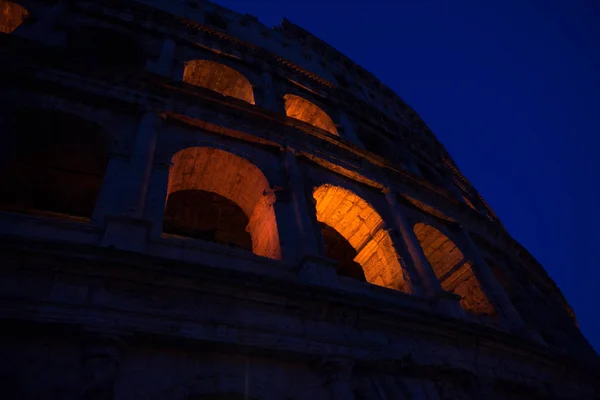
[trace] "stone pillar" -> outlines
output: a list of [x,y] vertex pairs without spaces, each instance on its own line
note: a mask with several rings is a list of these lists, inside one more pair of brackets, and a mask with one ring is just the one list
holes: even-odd
[[143,115],[138,128],[133,152],[130,161],[130,167],[128,177],[128,203],[126,213],[129,217],[136,218],[141,218],[142,215],[151,174],[159,126],[161,121],[159,116],[153,112],[148,112]]
[[123,205],[125,201],[123,191],[124,187],[123,176],[127,176],[129,165],[129,161],[126,155],[114,153],[109,155],[108,161],[100,191],[97,198],[92,218],[93,223],[103,225],[106,216],[120,213],[124,209]]
[[294,150],[286,146],[284,158],[284,166],[288,180],[288,185],[294,209],[294,219],[302,238],[304,238],[302,242],[302,250],[303,254],[320,254],[323,247],[322,238],[317,234],[318,224],[316,218],[316,211],[308,196],[307,190],[304,184],[302,174],[296,160],[296,155]]
[[465,244],[465,248],[468,252],[469,256],[475,264],[474,269],[477,277],[481,282],[486,292],[491,295],[493,303],[498,307],[505,318],[510,329],[514,331],[522,331],[525,326],[523,321],[504,290],[493,274],[492,270],[487,264],[474,243],[468,232],[461,227],[460,232]]
[[416,274],[423,284],[426,296],[434,297],[443,292],[441,285],[426,257],[420,244],[412,228],[404,215],[404,211],[398,202],[396,197],[396,193],[386,190],[385,195],[392,212],[394,219],[395,225],[404,241],[407,250],[413,263]]
[[88,337],[83,349],[79,385],[78,398],[89,400],[110,400],[114,398],[115,383],[120,366],[125,346],[124,342],[117,336],[108,334],[103,334],[95,333]]
[[150,235],[151,238],[158,238],[161,236],[165,209],[167,202],[169,177],[172,164],[169,162],[160,162],[154,164],[152,169],[150,181],[146,198],[146,204],[144,210],[143,218],[152,224]]
[[329,399],[334,400],[354,400],[354,395],[352,390],[351,381],[353,365],[352,360],[334,358],[336,359],[327,359],[322,362],[320,366],[320,372],[323,377],[325,386],[329,392]]
[[148,62],[146,67],[148,70],[160,75],[167,77],[172,78],[172,73],[173,59],[175,48],[175,42],[170,38],[166,38],[163,43],[158,61],[156,62]]
[[261,68],[262,73],[261,78],[261,86],[255,90],[255,101],[256,105],[273,112],[286,116],[284,100],[277,89],[272,77],[273,72],[271,66],[267,64],[263,64]]
[[[275,203],[277,219],[281,235],[283,235],[283,250],[293,254],[295,258],[291,261],[298,265],[299,279],[317,284],[334,287],[337,283],[337,276],[335,270],[335,262],[324,257],[324,245],[316,215],[315,203],[309,188],[305,187],[301,171],[297,163],[295,152],[291,147],[285,149],[283,162],[287,177],[287,189],[289,197],[289,208],[285,208],[282,201],[278,206],[279,200]],[[294,252],[289,251],[290,246],[296,247]]]
[[[144,212],[147,191],[149,186],[160,119],[154,112],[148,112],[142,116],[138,129],[134,146],[127,169],[117,176],[118,183],[110,190],[118,197],[124,200],[113,203],[112,213],[105,213],[105,229],[101,244],[131,251],[143,251],[151,228],[151,222],[142,219]],[[111,171],[112,175],[119,172]]]
[[[431,298],[436,299],[439,310],[445,314],[454,318],[462,319],[466,319],[467,315],[460,305],[460,296],[443,290],[441,286],[440,282],[427,259],[411,225],[405,217],[403,207],[397,202],[396,193],[386,190],[386,198],[392,210],[395,224],[398,229],[415,268],[418,279],[422,282],[425,296]],[[411,264],[407,261],[404,265]],[[408,268],[409,274],[412,268]]]

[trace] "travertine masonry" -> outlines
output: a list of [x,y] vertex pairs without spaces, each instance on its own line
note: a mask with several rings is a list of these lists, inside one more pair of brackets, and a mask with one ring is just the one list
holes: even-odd
[[207,1],[134,0],[60,1],[25,0],[17,2],[0,1],[0,121],[3,128],[0,164],[0,399],[286,399],[380,399],[600,399],[597,355],[579,332],[573,311],[538,262],[512,238],[415,111],[375,77],[313,35],[286,20],[273,29]]

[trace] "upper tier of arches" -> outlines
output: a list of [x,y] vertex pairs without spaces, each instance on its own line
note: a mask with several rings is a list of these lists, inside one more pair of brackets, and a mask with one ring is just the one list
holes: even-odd
[[[74,50],[82,57],[65,64],[66,68],[102,71],[112,75],[112,70],[108,67],[111,63],[121,73],[132,68],[141,71],[148,61],[145,54],[147,49],[143,49],[139,40],[133,35],[123,31],[114,30],[104,27],[85,26],[86,22],[81,26],[68,27],[66,31],[69,48]],[[354,128],[344,125],[345,117],[340,117],[334,105],[330,109],[317,104],[322,99],[307,92],[307,96],[300,95],[292,89],[290,93],[278,93],[282,98],[282,110],[288,117],[300,120],[313,126],[357,144],[395,164],[400,164],[405,171],[413,172],[412,163],[399,156],[395,148],[398,143],[387,143],[378,132],[370,134],[366,138],[359,128],[353,133]],[[232,67],[232,63],[224,61],[227,57],[215,56],[213,60],[203,59],[191,59],[186,62],[181,78],[184,82],[209,89],[229,97],[236,98],[255,105],[258,97],[264,96],[262,89],[257,87],[262,78],[253,77],[252,81],[245,75],[248,71],[241,72]],[[16,2],[1,1],[5,32],[12,32],[16,26],[29,16],[29,12]],[[299,84],[315,94],[321,91],[317,88],[312,88]],[[217,54],[228,54],[224,51]],[[224,62],[217,61],[220,57]],[[85,62],[86,56],[90,62]]]

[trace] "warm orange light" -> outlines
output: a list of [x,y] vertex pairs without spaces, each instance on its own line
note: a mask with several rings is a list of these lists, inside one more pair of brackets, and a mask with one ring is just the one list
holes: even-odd
[[472,261],[465,259],[464,255],[452,240],[435,228],[419,222],[414,227],[414,231],[426,256],[441,284],[443,289],[461,296],[460,304],[465,310],[477,315],[494,315],[495,311],[492,304],[487,298],[479,281],[474,274]]
[[364,271],[366,280],[370,283],[399,290],[405,290],[403,271],[389,234],[384,228],[383,220],[370,204],[352,192],[343,188],[331,185],[323,185],[316,189],[313,194],[316,201],[317,219],[333,228],[345,238],[358,253],[354,260],[361,265]]
[[249,220],[246,230],[250,233],[252,240],[252,248],[254,253],[265,257],[281,259],[279,237],[273,205],[274,200],[268,181],[262,172],[254,165],[248,161],[235,155],[219,149],[199,147],[186,149],[175,154],[168,184],[168,194],[184,190],[201,190],[218,194],[236,203],[244,212]]
[[22,6],[13,2],[5,1],[0,0],[0,32],[6,33],[10,33],[14,31],[29,15],[28,11]]
[[331,118],[320,108],[313,103],[301,97],[290,94],[284,95],[286,115],[288,116],[305,122],[338,136],[337,128]]
[[462,197],[466,204],[474,210],[476,210],[476,208],[472,202],[465,196],[463,195]]
[[454,220],[437,209],[426,204],[422,202],[407,195],[403,194],[402,196],[413,205],[426,212],[441,219],[449,221],[453,221]]
[[251,104],[255,104],[252,84],[239,72],[225,65],[210,61],[204,60],[195,60],[187,62],[184,72],[183,81],[191,84],[209,89],[220,93],[226,96],[234,97],[245,101]]

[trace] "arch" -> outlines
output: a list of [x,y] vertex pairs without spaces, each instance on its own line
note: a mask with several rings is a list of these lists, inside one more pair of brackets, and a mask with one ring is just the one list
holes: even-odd
[[383,220],[371,205],[354,193],[346,189],[332,185],[326,184],[317,188],[312,194],[316,201],[317,220],[335,230],[346,240],[356,253],[353,260],[361,266],[367,282],[377,285],[403,291],[405,290],[405,282],[403,272],[390,235],[385,229]]
[[4,143],[11,148],[9,159],[3,159],[4,167],[0,173],[0,208],[10,211],[35,214],[50,212],[64,215],[91,218],[102,183],[108,159],[109,143],[108,134],[95,123],[71,114],[45,109],[18,109],[6,125],[12,125],[13,135]]
[[440,282],[443,289],[461,296],[460,304],[466,311],[478,315],[487,315],[491,316],[496,314],[494,307],[487,297],[481,284],[473,272],[474,265],[472,261],[467,259],[462,252],[451,239],[434,227],[423,223],[416,223],[414,227],[414,233],[419,241],[425,255]]
[[183,81],[190,84],[201,87],[232,97],[245,101],[251,104],[255,104],[253,87],[249,80],[242,74],[234,69],[222,64],[216,62],[205,60],[193,60],[187,62],[184,70]]
[[[259,168],[245,159],[221,149],[205,147],[192,147],[177,152],[172,159],[173,165],[169,176],[167,206],[165,212],[165,231],[222,243],[251,250],[257,255],[277,259],[281,259],[279,237],[273,205],[274,198],[267,179]],[[243,235],[249,233],[249,238]]]
[[328,132],[334,135],[339,136],[336,126],[332,119],[319,107],[313,103],[301,97],[291,94],[284,95],[286,116],[303,121]]
[[5,33],[11,33],[22,24],[25,19],[29,17],[29,13],[26,8],[14,2],[0,0],[0,32]]

